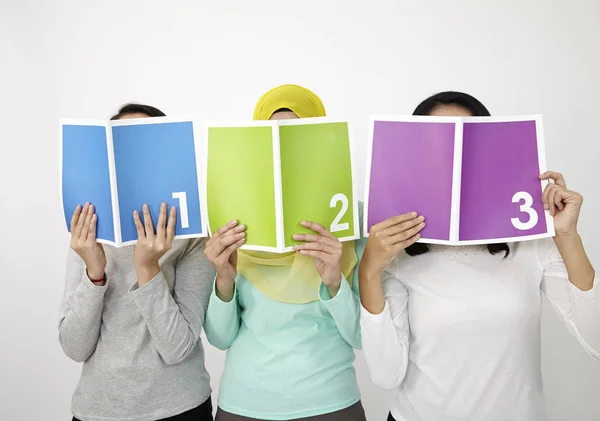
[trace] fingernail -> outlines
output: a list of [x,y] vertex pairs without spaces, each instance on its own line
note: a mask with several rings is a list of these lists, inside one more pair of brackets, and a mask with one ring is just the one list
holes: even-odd
[[299,250],[298,249],[298,246],[294,246],[293,249],[295,251]]
[[414,217],[418,216],[417,215],[417,213],[415,212],[411,212],[411,214],[410,215]]
[[424,227],[425,225],[425,223],[423,223],[419,224],[420,227]]
[[417,234],[416,237],[418,239],[421,237],[420,234]]
[[422,216],[419,216],[418,220],[423,221],[424,221],[425,217],[424,219],[424,216],[420,215]]
[[306,221],[302,221],[301,224],[302,225],[304,226],[308,224],[308,222]]
[[236,224],[238,222],[235,220],[230,221],[228,224],[231,225],[231,226]]
[[293,239],[296,240],[297,240],[301,237],[297,234],[295,234],[294,236],[293,234]]
[[245,232],[243,232],[239,234],[241,237],[245,237],[246,233],[245,235]]
[[241,224],[243,225],[240,225],[240,229],[243,230],[245,229],[245,225]]
[[146,204],[144,204],[143,207],[144,210],[148,210],[148,205]]

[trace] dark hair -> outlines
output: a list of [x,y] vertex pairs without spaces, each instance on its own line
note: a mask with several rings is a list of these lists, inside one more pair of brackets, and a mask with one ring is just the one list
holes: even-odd
[[[460,92],[449,91],[436,94],[426,99],[417,106],[412,115],[430,115],[438,106],[447,105],[457,105],[469,111],[472,116],[482,117],[491,115],[487,108],[476,98],[468,94]],[[426,253],[429,249],[427,245],[422,243],[416,243],[404,249],[409,256],[416,256]],[[504,253],[504,257],[508,256],[510,252],[509,244],[503,243],[497,244],[488,244],[487,249],[492,254]]]
[[272,115],[274,115],[281,112],[292,112],[294,111],[288,108],[278,108],[280,109],[275,110]]
[[118,113],[111,118],[111,120],[117,120],[121,118],[125,115],[130,114],[141,113],[146,115],[149,117],[162,117],[167,115],[162,111],[152,106],[141,104],[134,103],[130,103],[123,106],[119,109]]

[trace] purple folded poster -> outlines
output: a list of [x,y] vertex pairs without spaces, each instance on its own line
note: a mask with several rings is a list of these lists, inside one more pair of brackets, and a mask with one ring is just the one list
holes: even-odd
[[553,220],[543,208],[541,197],[546,183],[539,180],[538,175],[546,170],[541,117],[494,118],[490,117],[411,117],[373,118],[367,170],[365,230],[366,236],[372,226],[390,217],[414,211],[425,216],[427,225],[421,234],[421,242],[443,244],[479,244],[517,241],[554,236]]

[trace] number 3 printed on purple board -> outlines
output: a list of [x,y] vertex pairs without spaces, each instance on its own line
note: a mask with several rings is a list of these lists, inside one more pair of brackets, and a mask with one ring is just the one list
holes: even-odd
[[523,202],[520,206],[520,211],[527,214],[529,218],[524,222],[519,218],[511,218],[511,222],[516,229],[523,231],[529,230],[533,228],[537,225],[539,218],[538,214],[535,209],[532,208],[533,202],[533,198],[530,193],[523,191],[515,193],[512,199],[512,203],[518,203]]
[[330,202],[330,208],[334,208],[337,207],[337,203],[341,201],[341,208],[339,212],[331,224],[330,229],[331,233],[348,230],[349,228],[349,223],[339,223],[344,216],[348,210],[349,202],[347,196],[341,193],[336,193],[332,198]]
[[186,192],[172,192],[172,198],[179,200],[179,218],[181,222],[182,229],[189,228],[189,219],[188,214],[187,197]]

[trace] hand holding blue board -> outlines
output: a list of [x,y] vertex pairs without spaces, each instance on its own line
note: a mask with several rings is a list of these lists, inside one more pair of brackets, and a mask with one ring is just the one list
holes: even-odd
[[198,147],[192,119],[175,119],[166,117],[150,118],[109,121],[95,120],[63,119],[60,123],[61,186],[63,206],[67,228],[76,206],[89,202],[94,205],[98,216],[97,237],[99,242],[120,246],[134,243],[137,239],[137,233],[133,218],[133,211],[138,210],[141,214],[143,204],[148,204],[156,227],[160,204],[165,201],[169,208],[177,206],[177,221],[175,238],[189,238],[206,236],[205,222],[202,213],[199,175],[203,174],[198,168],[199,160],[196,153]]

